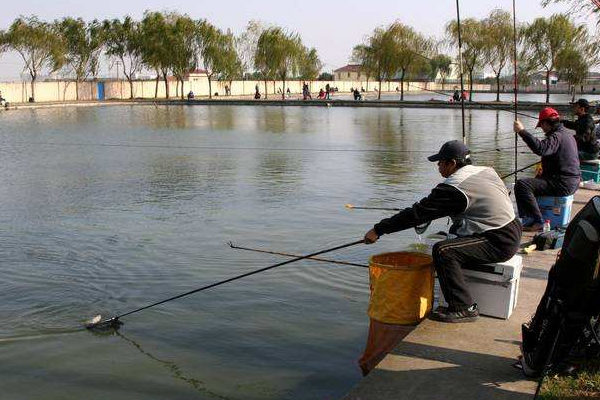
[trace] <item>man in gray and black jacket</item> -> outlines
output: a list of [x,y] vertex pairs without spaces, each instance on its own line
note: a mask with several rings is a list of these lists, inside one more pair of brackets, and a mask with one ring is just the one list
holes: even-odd
[[434,188],[429,196],[391,217],[378,222],[365,236],[365,243],[374,243],[383,235],[408,229],[436,219],[449,216],[453,222],[450,233],[457,234],[457,238],[438,242],[433,249],[433,261],[444,297],[449,304],[448,308],[439,308],[433,313],[432,318],[445,322],[467,322],[475,320],[478,316],[478,310],[467,289],[462,271],[464,265],[483,264],[507,261],[517,252],[520,242],[522,228],[520,222],[516,216],[505,185],[495,171],[491,168],[470,165],[469,150],[461,141],[451,141],[444,144],[438,154],[428,157],[429,161],[437,162],[440,174],[447,179]]

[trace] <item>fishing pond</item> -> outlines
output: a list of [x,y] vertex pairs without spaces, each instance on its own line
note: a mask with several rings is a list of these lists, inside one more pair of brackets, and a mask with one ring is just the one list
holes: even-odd
[[[437,152],[445,141],[462,138],[461,110],[431,109],[212,106],[111,106],[7,111],[0,114],[0,386],[3,399],[109,399],[113,400],[186,399],[335,399],[343,395],[362,378],[356,362],[365,344],[368,326],[368,270],[307,260],[287,265],[125,317],[119,334],[95,334],[81,328],[85,320],[97,314],[110,316],[281,261],[284,257],[231,249],[226,243],[303,254],[357,240],[389,212],[348,210],[345,203],[384,207],[407,207],[427,194],[442,178],[426,157]],[[500,174],[510,173],[514,168],[512,113],[502,111],[466,110],[466,137],[476,164],[495,167]],[[377,244],[356,246],[328,254],[328,258],[366,264],[370,254],[407,249],[419,240],[413,230],[383,237]],[[519,148],[519,167],[536,161],[526,148]],[[439,220],[424,235],[446,227],[446,220]],[[523,122],[532,129],[536,120],[527,118]]]

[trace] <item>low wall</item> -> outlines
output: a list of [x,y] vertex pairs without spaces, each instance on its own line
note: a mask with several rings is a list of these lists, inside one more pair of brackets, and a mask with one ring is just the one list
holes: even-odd
[[[159,80],[157,89],[155,80],[134,81],[131,89],[129,82],[125,80],[112,81],[87,81],[76,84],[70,81],[36,82],[35,87],[35,101],[42,102],[88,100],[98,100],[98,85],[104,83],[105,99],[129,99],[132,91],[134,98],[150,99],[155,97],[166,98],[166,92],[165,81]],[[249,96],[253,95],[257,86],[264,99],[266,93],[268,98],[273,98],[289,88],[292,94],[301,94],[303,81],[294,80],[285,82],[279,81],[211,81],[210,91],[207,77],[194,77],[184,82],[182,91],[175,79],[169,82],[169,98],[181,97],[181,93],[185,95],[192,90],[197,97],[208,96],[210,92],[224,97],[226,85],[230,87],[230,96]],[[379,83],[375,81],[307,81],[312,93],[317,92],[328,84],[333,88],[337,88],[341,92],[349,92],[351,88],[363,88],[367,91],[379,90]],[[2,82],[0,86],[0,91],[2,95],[8,102],[19,103],[27,102],[32,93],[30,82]],[[416,92],[424,90],[441,90],[443,85],[432,82],[404,82],[404,92]],[[399,86],[399,82],[382,82],[381,87],[382,92],[395,92]],[[474,85],[474,90],[490,90],[490,85]],[[444,90],[452,90],[455,85],[445,85]],[[80,96],[77,97],[76,85]]]

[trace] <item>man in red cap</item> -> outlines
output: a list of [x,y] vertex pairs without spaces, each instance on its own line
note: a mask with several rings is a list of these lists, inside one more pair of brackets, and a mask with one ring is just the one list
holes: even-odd
[[544,132],[546,137],[542,140],[535,138],[532,134],[525,130],[523,124],[517,119],[514,123],[514,129],[528,146],[536,155],[541,156],[542,170],[535,178],[527,178],[518,180],[515,186],[515,194],[518,210],[524,226],[524,230],[533,231],[541,230],[543,226],[543,219],[536,200],[536,196],[567,196],[573,194],[579,186],[580,177],[579,160],[577,146],[574,136],[561,124],[559,114],[555,109],[548,107],[541,110],[536,128],[540,127]]

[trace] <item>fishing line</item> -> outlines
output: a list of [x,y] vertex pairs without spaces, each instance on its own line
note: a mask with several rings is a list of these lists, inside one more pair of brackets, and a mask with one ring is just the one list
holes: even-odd
[[[278,255],[290,257],[300,257],[300,255],[273,251],[261,249],[239,246],[235,245],[231,242],[227,242],[231,249],[236,249],[267,254]],[[311,260],[335,264],[365,268],[369,268],[369,266],[367,265],[349,262],[336,260],[328,259],[317,257],[309,257],[308,260]]]
[[[505,108],[494,105],[487,103],[480,102],[474,101],[470,101],[469,104],[477,105],[482,107],[482,109],[489,110],[503,111],[513,113],[515,111],[511,108]],[[407,82],[408,87],[412,86],[417,89],[424,91],[442,95],[446,97],[449,96],[449,93],[430,89],[415,85],[414,83]],[[518,112],[517,114],[525,117],[533,119],[537,119],[537,117],[524,113]]]
[[[242,151],[276,151],[307,152],[358,153],[383,153],[396,154],[400,153],[405,154],[429,154],[433,151],[427,150],[395,150],[373,149],[334,149],[312,148],[281,148],[259,147],[231,147],[209,146],[181,146],[165,145],[121,144],[91,143],[66,143],[44,142],[12,142],[9,144],[20,144],[63,147],[106,147],[129,148],[142,148],[165,149],[202,150],[210,151],[215,150]],[[496,149],[485,149],[485,151],[496,151]]]
[[134,148],[178,149],[203,150],[217,150],[250,151],[286,151],[309,152],[353,152],[408,153],[421,153],[428,154],[432,151],[422,150],[395,150],[373,149],[334,149],[312,148],[282,148],[260,147],[231,147],[209,146],[184,146],[162,145],[126,144],[85,143],[65,143],[43,142],[11,142],[7,144],[29,144],[45,146],[68,147],[111,147]]

